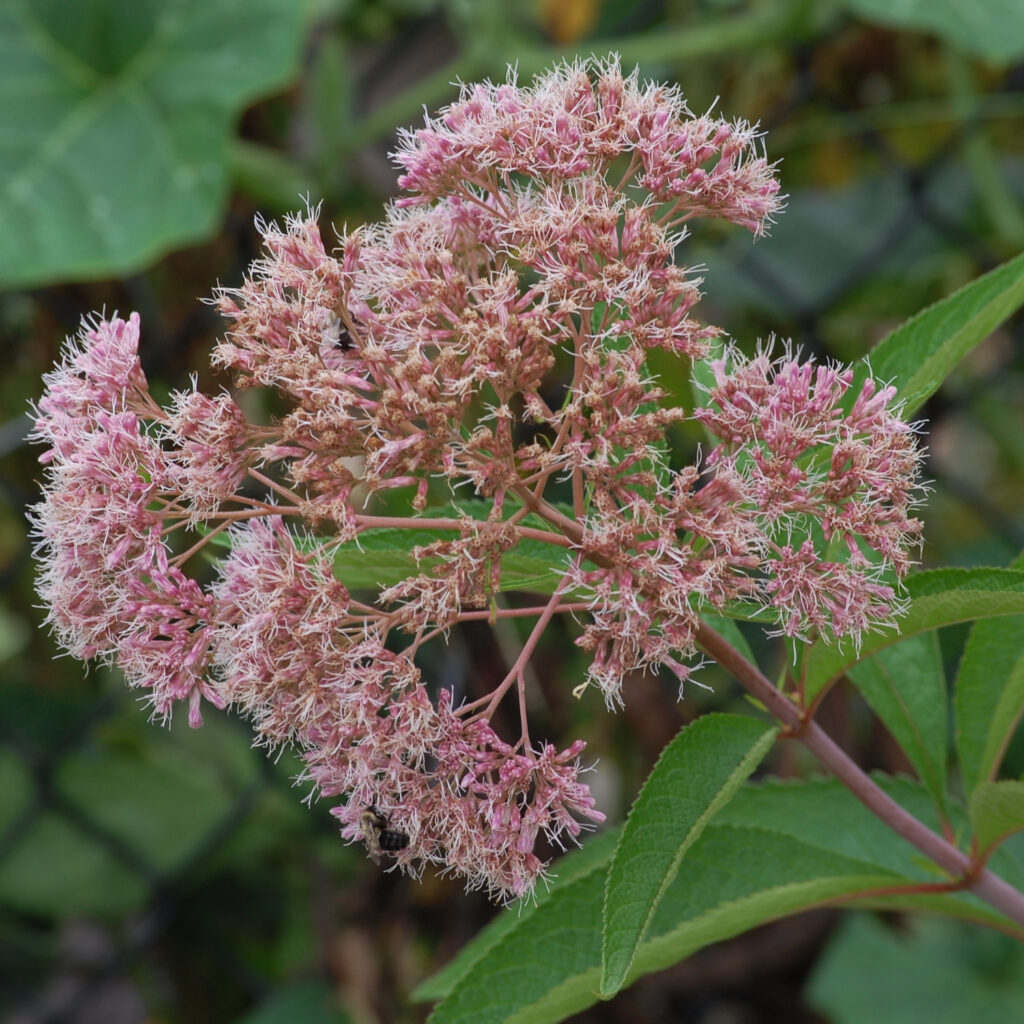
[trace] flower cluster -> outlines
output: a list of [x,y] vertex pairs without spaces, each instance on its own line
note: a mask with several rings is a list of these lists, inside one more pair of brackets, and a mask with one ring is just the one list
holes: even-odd
[[[39,587],[61,644],[77,656],[116,662],[164,718],[180,700],[197,726],[203,700],[247,714],[261,743],[295,745],[319,793],[335,798],[344,836],[376,845],[372,830],[386,828],[396,863],[412,872],[431,862],[502,895],[526,893],[544,865],[533,849],[541,832],[556,843],[603,817],[580,777],[581,740],[563,749],[531,742],[525,715],[525,666],[554,615],[571,614],[582,623],[578,643],[592,655],[588,678],[614,706],[630,672],[666,668],[683,682],[692,672],[699,615],[706,610],[772,608],[785,635],[857,636],[900,611],[890,573],[904,574],[921,526],[912,516],[919,457],[913,434],[892,407],[893,392],[843,370],[761,352],[750,360],[714,342],[719,332],[693,317],[700,279],[675,261],[691,218],[720,217],[760,234],[780,205],[777,182],[750,125],[691,115],[675,89],[642,84],[612,61],[560,66],[525,88],[514,82],[465,88],[461,99],[400,143],[402,197],[379,223],[355,229],[329,252],[312,215],[261,226],[265,250],[240,288],[219,290],[214,301],[230,324],[213,357],[238,387],[273,390],[278,417],[251,420],[230,394],[208,397],[191,387],[162,409],[151,397],[138,359],[139,317],[89,323],[47,380],[34,431],[48,465],[44,498],[32,513],[42,568]],[[467,703],[422,678],[416,659],[420,647],[468,619],[533,619],[519,657],[493,692]],[[647,366],[656,347],[695,363],[710,358],[714,382],[698,410],[671,408]],[[671,468],[667,429],[685,418],[698,421],[719,440],[700,465]],[[389,538],[376,591],[352,585],[344,570],[356,558],[372,568],[382,534]],[[505,696],[518,699],[521,735],[500,737],[491,722]],[[199,552],[219,554],[215,579],[204,579]]]

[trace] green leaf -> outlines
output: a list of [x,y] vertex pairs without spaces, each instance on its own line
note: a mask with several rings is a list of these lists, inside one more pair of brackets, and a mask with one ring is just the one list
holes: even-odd
[[[412,553],[415,547],[428,545],[438,540],[453,539],[458,536],[458,530],[374,528],[361,533],[358,538],[337,548],[333,559],[334,575],[350,589],[388,587],[426,570],[427,563],[419,567]],[[568,548],[527,537],[502,557],[502,591],[529,590],[544,593],[553,593],[567,564]],[[460,512],[482,520],[490,507],[484,502],[460,502],[447,506],[424,509],[423,518],[457,518]],[[529,515],[521,523],[525,526],[542,529],[549,528],[537,516]]]
[[0,609],[0,664],[28,647],[33,631],[27,619],[6,609]]
[[9,828],[17,828],[19,819],[24,820],[24,816],[31,811],[35,796],[35,789],[31,772],[23,757],[19,756],[14,750],[5,745],[0,747],[0,850],[4,846],[3,837]]
[[[812,845],[827,854],[866,861],[885,871],[900,875],[933,878],[933,868],[922,874],[922,859],[916,848],[894,833],[835,779],[816,778],[808,781],[772,779],[744,786],[716,818],[712,826],[731,825],[771,830]],[[893,779],[877,774],[873,777],[894,799],[928,824],[938,824],[934,805],[920,784],[910,779]]]
[[746,638],[735,621],[724,614],[720,615],[704,613],[701,617],[705,622],[719,633],[749,661],[753,664],[757,664],[757,659],[754,655]]
[[[714,819],[687,853],[686,867],[667,888],[626,980],[676,963],[701,948],[787,914],[872,890],[936,880],[938,870],[864,807],[834,779],[804,783],[745,785]],[[489,945],[429,1019],[435,1024],[515,1021],[521,1024],[560,1020],[596,1002],[601,970],[600,903],[606,882],[604,870],[596,869],[560,888],[520,924],[516,919],[498,942]],[[1002,923],[1003,918],[969,894],[887,895],[876,893],[870,903],[894,909],[929,909],[983,922]],[[924,789],[909,780],[878,780],[892,796],[927,823],[935,821],[934,806]]]
[[[523,923],[516,926],[481,957],[430,1016],[430,1024],[472,1023],[486,1021],[496,1024],[513,1019],[524,1021],[560,1020],[559,1014],[537,1014],[537,1004],[563,986],[576,982],[581,975],[589,974],[592,988],[596,992],[600,958],[601,904],[605,870],[591,872],[559,889]],[[580,1000],[575,1008],[581,1008],[597,1000],[593,992],[589,999]]]
[[664,893],[674,879],[685,856],[711,820],[758,765],[776,737],[777,730],[753,718],[728,714],[706,714],[681,731],[667,746],[632,807],[608,872],[604,903],[603,965],[600,994],[608,999],[620,989]]
[[[690,397],[693,410],[708,408],[711,401],[710,391],[717,385],[712,363],[725,357],[728,345],[721,338],[711,341],[707,356],[703,359],[693,361],[690,378]],[[701,432],[710,450],[720,442],[705,424],[701,424]]]
[[446,997],[469,972],[476,963],[505,936],[520,927],[559,891],[571,883],[595,871],[599,871],[603,877],[619,839],[620,830],[614,829],[585,840],[582,848],[571,852],[557,861],[551,869],[552,882],[539,885],[532,897],[520,901],[495,918],[443,968],[416,988],[410,997],[415,1001],[434,1001]]
[[94,749],[79,751],[62,761],[56,780],[61,796],[125,847],[132,850],[156,873],[168,872],[185,862],[200,845],[203,837],[230,811],[234,795],[205,764],[169,759],[161,744],[141,750],[105,750],[98,756]]
[[[1024,614],[1005,618],[980,621],[973,626],[961,662],[955,686],[956,740],[964,789],[969,797],[978,785],[995,777],[1002,757],[1024,709]],[[1024,568],[1024,555],[1011,564],[1013,568]]]
[[998,1024],[1024,1019],[1024,947],[1010,937],[949,922],[918,917],[900,925],[898,932],[865,913],[848,916],[816,967],[807,989],[808,1003],[834,1024],[917,1024],[923,1022]]
[[233,183],[259,204],[270,204],[278,210],[291,211],[302,205],[304,196],[320,194],[320,190],[311,184],[310,176],[306,168],[284,154],[267,146],[240,139],[233,139],[229,145],[226,157]]
[[317,48],[305,82],[304,115],[311,125],[315,150],[315,160],[321,179],[329,189],[349,172],[351,162],[346,157],[347,138],[352,132],[352,112],[359,102],[356,93],[356,70],[346,51],[346,47],[339,35],[324,32],[317,41]]
[[369,529],[360,534],[359,538],[338,547],[333,556],[333,575],[350,589],[375,589],[391,586],[422,571],[412,553],[415,547],[427,545],[439,539],[453,539],[458,532],[423,529]]
[[0,782],[11,789],[0,802],[0,820],[8,830],[0,879],[0,902],[33,914],[60,917],[70,914],[109,916],[134,912],[152,896],[153,885],[184,867],[219,832],[242,802],[252,800],[244,823],[218,839],[216,850],[203,855],[208,869],[214,861],[249,863],[273,842],[280,843],[294,820],[302,821],[305,812],[281,790],[267,789],[261,778],[264,753],[252,749],[250,732],[224,713],[207,712],[202,730],[190,730],[183,715],[168,729],[155,729],[140,712],[133,699],[124,694],[119,710],[90,732],[90,741],[53,760],[52,796],[44,806],[15,758],[0,757]]
[[995,782],[982,782],[971,795],[969,805],[970,818],[979,850],[983,853],[1015,832],[1024,830],[1024,782],[1006,780]]
[[900,638],[951,624],[977,619],[1024,613],[1024,571],[997,568],[927,570],[910,576],[905,583],[911,601],[909,611],[900,620],[899,628],[882,630],[864,635],[859,653],[849,642],[841,646],[818,641],[805,651],[800,676],[806,701],[814,702],[828,686],[861,660],[895,643]]
[[0,173],[0,218],[5,226],[0,246],[0,280],[7,287],[126,273],[172,249],[202,239],[216,228],[229,195],[225,151],[239,113],[246,104],[287,84],[298,70],[310,2],[280,4],[277,0],[100,0],[74,4],[59,0],[3,0],[0,4],[0,121],[4,126]]
[[939,808],[945,807],[946,787],[948,709],[946,682],[937,632],[930,631],[908,637],[866,659],[850,669],[849,676],[872,709],[879,717],[908,757]]
[[[983,341],[1024,303],[1024,253],[967,285],[952,295],[917,314],[880,342],[858,366],[855,384],[850,390],[852,396],[860,392],[859,383],[870,374],[877,380],[894,383],[908,415],[920,407],[927,398],[935,392],[960,360]],[[1018,7],[1024,13],[1024,4]]]
[[120,917],[140,909],[150,894],[149,886],[140,873],[120,859],[109,843],[85,831],[58,813],[45,812],[21,824],[15,842],[6,848],[0,880],[0,904],[31,914],[63,919],[76,915],[97,916],[106,919]]
[[[869,866],[835,857],[821,857],[809,848],[765,830],[710,826],[690,852],[690,870],[678,876],[668,891],[649,938],[639,952],[631,977],[674,963],[707,944],[735,935],[767,920],[855,891],[893,881],[892,876],[872,872]],[[469,1024],[515,1020],[522,1024],[558,1021],[596,1002],[601,966],[601,900],[606,872],[595,871],[560,890],[524,924],[495,945],[431,1015],[431,1024]],[[671,907],[673,921],[664,919],[665,907]]]
[[899,28],[933,33],[957,49],[991,60],[1008,62],[1024,55],[1024,6],[1017,0],[841,0],[841,4],[851,13],[871,21]]
[[[778,831],[837,855],[863,859],[893,873],[922,883],[947,878],[942,871],[865,807],[838,780],[818,778],[807,782],[773,780],[744,787],[719,815],[711,827],[736,822]],[[961,805],[949,799],[946,809],[947,819],[944,823],[931,796],[921,784],[907,777],[891,777],[872,772],[872,779],[893,799],[936,833],[950,826],[956,835],[966,835],[969,825],[967,814]],[[938,896],[905,895],[873,899],[873,905],[935,910],[983,923],[1005,923],[1005,919],[971,894],[962,891]],[[988,866],[1010,884],[1024,891],[1024,866],[1010,850],[1011,842],[996,850]]]

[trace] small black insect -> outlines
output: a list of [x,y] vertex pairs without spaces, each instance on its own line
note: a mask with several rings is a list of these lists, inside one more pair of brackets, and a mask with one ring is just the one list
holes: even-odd
[[370,856],[378,863],[382,852],[394,854],[409,846],[410,838],[406,833],[388,828],[389,819],[374,807],[364,809],[360,817],[360,827]]
[[339,317],[335,317],[331,323],[324,331],[324,339],[340,351],[350,351],[355,348],[355,342],[348,328]]
[[335,343],[337,348],[343,351],[348,351],[354,348],[354,343],[351,335],[347,327],[341,327],[338,332],[338,336]]

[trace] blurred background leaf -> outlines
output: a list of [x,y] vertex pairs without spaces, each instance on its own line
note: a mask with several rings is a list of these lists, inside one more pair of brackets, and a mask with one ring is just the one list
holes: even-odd
[[915,919],[897,931],[868,915],[852,914],[833,939],[808,986],[810,1001],[835,1024],[999,1024],[1024,1018],[1024,945],[1000,934],[967,929],[952,922],[925,918]]
[[1017,59],[1024,55],[1024,8],[1014,0],[987,0],[975,3],[965,3],[958,0],[840,0],[848,11],[866,19],[895,27],[934,33],[950,44],[969,53],[996,61]]
[[269,0],[99,0],[70,4],[57,0],[5,0],[0,6],[0,118],[5,141],[0,151],[0,218],[7,227],[0,239],[0,283],[21,286],[73,278],[86,279],[126,272],[182,245],[208,236],[221,220],[229,191],[227,147],[241,108],[280,87],[296,76],[312,3]]

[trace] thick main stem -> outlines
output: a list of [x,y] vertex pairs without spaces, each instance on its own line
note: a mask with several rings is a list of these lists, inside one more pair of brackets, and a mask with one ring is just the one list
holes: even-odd
[[991,871],[976,864],[955,846],[931,830],[890,797],[812,720],[805,720],[799,709],[774,686],[771,681],[710,626],[701,622],[696,638],[700,647],[740,681],[742,685],[778,719],[791,729],[796,737],[870,810],[891,828],[910,842],[968,890],[1020,925],[1024,926],[1024,895]]

